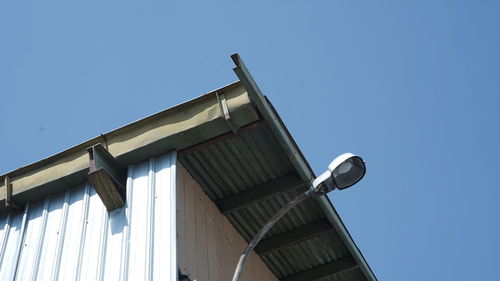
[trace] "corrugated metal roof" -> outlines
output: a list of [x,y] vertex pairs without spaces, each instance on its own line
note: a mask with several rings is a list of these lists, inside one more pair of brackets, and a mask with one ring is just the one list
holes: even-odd
[[4,214],[0,218],[0,280],[171,280],[175,280],[177,272],[176,260],[175,218],[176,214],[175,199],[175,157],[174,153],[130,167],[127,185],[127,206],[108,213],[101,200],[89,184],[84,184],[35,202],[30,202],[23,213]]
[[[268,126],[258,126],[251,130],[246,130],[235,136],[229,137],[205,146],[180,153],[180,161],[203,187],[212,200],[216,201],[230,197],[241,192],[290,174],[296,171]],[[290,247],[284,248],[262,256],[264,260],[278,278],[283,278],[350,255],[339,236],[334,231],[315,238],[304,241]],[[273,214],[294,197],[306,189],[298,189],[277,194],[226,214],[228,218],[246,240],[250,241],[257,232]],[[309,199],[290,211],[273,226],[264,239],[284,233],[303,225],[323,219],[326,216],[315,199]],[[366,280],[362,274],[357,277],[350,271],[331,278],[341,278],[344,274],[348,280]]]
[[[250,187],[261,184],[285,174],[292,173],[294,169],[281,149],[275,139],[270,136],[271,133],[267,127],[258,127],[254,130],[248,131],[242,134],[237,138],[230,138],[225,141],[216,143],[202,150],[198,150],[194,153],[186,154],[184,158],[187,162],[199,166],[194,172],[199,173],[200,179],[205,181],[210,188],[208,191],[212,200],[220,199],[245,190]],[[262,143],[267,140],[270,143]]]
[[[236,52],[231,57],[235,65],[234,71],[246,89],[252,102],[258,110],[262,119],[266,121],[269,125],[273,134],[281,145],[289,160],[295,168],[298,175],[305,181],[311,183],[315,177],[314,173],[284,124],[275,109],[259,88],[242,59]],[[343,262],[339,261],[309,270],[286,280],[297,280],[320,279],[318,271],[323,271],[323,274],[343,271],[347,268],[352,269],[354,264],[359,267],[366,279],[372,281],[376,281],[377,279],[370,268],[359,249],[355,244],[352,238],[328,198],[324,195],[317,198],[317,202],[330,222],[335,228],[352,256],[352,259],[344,260]]]
[[[88,159],[86,148],[99,142],[107,142],[110,152],[123,164],[136,163],[175,149],[189,150],[189,146],[203,144],[201,149],[196,149],[184,154],[182,160],[186,167],[205,189],[206,193],[215,201],[229,198],[244,191],[253,191],[256,186],[274,181],[290,175],[296,175],[304,182],[313,181],[314,174],[273,107],[261,92],[238,55],[232,55],[236,65],[235,71],[241,81],[183,105],[170,109],[91,140],[68,150],[0,177],[5,183],[12,182],[8,186],[0,182],[0,199],[6,198],[6,187],[13,187],[13,200],[22,204],[42,198],[83,181],[88,171]],[[327,198],[323,197],[305,202],[281,219],[265,238],[275,237],[304,224],[327,218],[339,235],[326,234],[268,254],[262,257],[280,278],[344,257],[352,255],[359,268],[340,273],[330,280],[377,280]],[[70,204],[66,204],[68,211],[64,211],[66,194],[59,205],[54,205],[55,195],[49,200],[37,205],[37,210],[28,209],[24,224],[21,216],[3,217],[4,221],[0,243],[0,262],[7,261],[10,254],[22,254],[23,238],[15,235],[26,232],[30,216],[34,216],[32,225],[40,224],[38,235],[45,235],[52,215],[61,212],[61,221],[65,213],[77,212]],[[258,202],[227,213],[227,217],[248,241],[268,218],[299,191],[293,191],[276,194]],[[240,130],[239,136],[222,140],[212,141],[238,127],[246,127],[259,120],[265,122],[266,126],[252,128],[246,131]],[[232,120],[228,120],[220,113],[219,91],[224,91]],[[43,243],[37,243],[33,254],[38,264],[43,257]],[[1,265],[0,274],[12,274]],[[115,225],[104,219],[102,225]],[[38,265],[33,265],[32,272],[38,272]],[[0,203],[0,212],[8,210]],[[85,194],[78,202],[84,202]],[[176,129],[170,126],[176,122]],[[102,263],[95,268],[102,269]],[[78,264],[86,266],[77,259]],[[95,196],[87,193],[88,198]],[[11,245],[18,245],[19,249]]]

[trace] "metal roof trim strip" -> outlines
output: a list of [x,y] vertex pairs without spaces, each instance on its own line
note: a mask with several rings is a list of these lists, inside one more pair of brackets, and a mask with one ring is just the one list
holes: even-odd
[[[259,88],[239,55],[236,53],[231,56],[236,66],[233,69],[246,89],[252,102],[254,102],[266,121],[270,124],[271,129],[282,145],[292,163],[304,181],[309,181],[311,184],[315,177],[314,173],[303,156],[298,147],[292,139],[278,115],[267,100]],[[377,279],[347,230],[345,226],[335,210],[330,200],[324,195],[317,199],[321,207],[325,212],[328,218],[338,231],[341,238],[343,240],[356,261],[360,265],[360,269],[368,280],[377,281]]]
[[[4,180],[7,175],[10,177],[14,196],[37,187],[46,185],[56,181],[67,182],[63,179],[76,175],[80,177],[86,173],[88,166],[87,148],[98,143],[105,143],[112,155],[125,164],[131,164],[148,159],[138,155],[137,151],[158,152],[165,153],[171,150],[178,150],[224,133],[231,131],[223,119],[216,92],[224,92],[233,122],[240,127],[257,121],[259,117],[249,98],[245,89],[239,81],[171,108],[165,110],[92,139],[49,157],[0,176],[0,200],[4,200],[6,196],[6,190]],[[163,151],[158,151],[160,144]],[[47,189],[48,194],[52,193]]]

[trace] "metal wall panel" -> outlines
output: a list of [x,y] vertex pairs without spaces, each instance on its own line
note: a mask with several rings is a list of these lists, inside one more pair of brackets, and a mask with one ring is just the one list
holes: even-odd
[[69,189],[62,193],[51,195],[40,201],[28,203],[24,212],[6,214],[0,217],[0,280],[24,281],[47,280],[93,280],[177,280],[176,243],[176,191],[175,152],[162,157],[128,167],[127,202],[124,207],[108,213],[99,197],[88,183]]
[[[181,153],[179,160],[189,172],[203,188],[213,201],[227,198],[242,191],[251,190],[254,186],[262,184],[293,173],[295,169],[277,140],[268,126],[262,126],[255,129],[239,133],[237,137],[231,137],[187,153]],[[281,249],[262,257],[268,266],[278,278],[284,278],[305,270],[351,255],[337,233],[331,232],[319,237],[301,242],[294,246]],[[251,240],[268,219],[283,206],[305,189],[282,192],[226,214],[227,218],[247,242]],[[314,222],[325,218],[325,214],[318,203],[312,199],[308,199],[289,211],[269,230],[264,239],[278,235],[308,223]],[[359,280],[365,280],[362,276]]]
[[[204,192],[201,187],[180,163],[177,168],[178,182],[177,186],[178,198],[178,262],[181,273],[188,276],[191,280],[212,281],[231,280],[238,260],[243,250],[247,245],[243,238],[224,216],[220,213],[215,204]],[[249,258],[247,265],[241,277],[241,281],[279,281],[259,257],[254,252]]]

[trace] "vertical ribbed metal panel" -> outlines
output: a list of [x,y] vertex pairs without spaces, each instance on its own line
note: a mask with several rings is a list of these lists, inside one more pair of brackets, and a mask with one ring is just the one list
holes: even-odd
[[108,213],[99,197],[89,183],[69,189],[65,192],[49,196],[43,200],[29,203],[23,212],[0,215],[0,280],[24,281],[89,280],[177,280],[176,247],[176,191],[175,152],[165,156],[129,167],[127,183],[127,202],[124,207]]
[[[183,165],[202,187],[209,197],[214,201],[225,199],[244,191],[248,191],[261,184],[271,182],[276,179],[297,172],[280,144],[268,126],[263,126],[253,130],[242,132],[236,137],[229,138],[183,153],[179,160]],[[333,231],[312,239],[308,239],[290,247],[284,247],[262,257],[268,266],[278,278],[283,278],[350,255],[349,251],[337,232]],[[294,197],[305,189],[279,193],[244,207],[224,214],[246,241],[250,241],[270,217]],[[316,200],[307,200],[299,206],[289,211],[269,230],[264,239],[278,235],[307,224],[326,218],[326,215]],[[366,280],[362,275],[357,279],[351,273],[345,275],[353,277],[345,280]]]

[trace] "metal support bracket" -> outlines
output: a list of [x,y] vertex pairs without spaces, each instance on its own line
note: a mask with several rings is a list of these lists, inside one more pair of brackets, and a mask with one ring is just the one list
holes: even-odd
[[22,210],[21,206],[15,202],[12,198],[13,192],[13,187],[9,176],[7,175],[6,175],[4,185],[6,189],[6,193],[5,206],[9,209],[13,209],[18,211]]
[[110,211],[122,207],[125,203],[125,171],[112,155],[100,144],[97,144],[87,149],[89,156],[89,172],[87,176],[90,183],[94,188],[104,204],[107,210]]
[[239,135],[238,134],[239,127],[235,126],[232,121],[230,115],[229,108],[227,104],[227,101],[224,94],[220,91],[216,91],[217,100],[218,100],[220,107],[222,115],[222,118],[225,120],[229,127],[235,135]]

